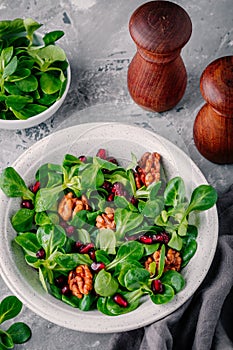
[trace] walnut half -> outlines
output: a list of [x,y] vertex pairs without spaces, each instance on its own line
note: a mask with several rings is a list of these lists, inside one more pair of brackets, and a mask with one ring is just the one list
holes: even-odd
[[69,288],[74,296],[79,297],[77,298],[82,299],[83,295],[85,295],[89,294],[93,287],[93,277],[91,272],[88,266],[86,265],[78,265],[75,270],[70,272],[68,278],[68,282]]
[[[169,248],[167,252],[165,257],[165,261],[164,272],[165,272],[169,270],[173,270],[180,271],[181,267],[182,259],[180,255],[180,252],[173,249]],[[145,263],[145,267],[150,273],[150,264],[153,262],[157,263],[156,264],[156,268],[158,268],[159,261],[160,257],[160,250],[156,250],[151,256],[149,256]]]
[[160,161],[161,157],[159,153],[155,152],[149,153],[151,152],[145,152],[141,158],[138,163],[138,166],[136,170],[135,179],[137,188],[139,188],[143,186],[143,185],[148,186],[154,182],[158,182],[160,179]]
[[114,219],[114,209],[110,207],[106,207],[105,209],[105,213],[101,213],[103,214],[97,216],[96,219],[96,227],[100,229],[110,229],[114,230],[116,226]]
[[79,198],[74,197],[72,192],[67,193],[69,194],[64,195],[60,202],[58,206],[58,212],[64,221],[68,221],[69,220],[78,212],[82,210],[89,210],[90,208],[87,199],[85,195],[83,195]]

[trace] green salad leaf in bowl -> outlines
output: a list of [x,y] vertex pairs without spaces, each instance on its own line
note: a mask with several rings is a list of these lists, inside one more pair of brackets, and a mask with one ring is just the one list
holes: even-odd
[[[63,36],[65,32],[58,30],[47,33],[43,36],[36,31],[43,25],[30,18],[22,19],[18,18],[13,20],[6,20],[0,21],[0,127],[4,128],[29,127],[43,121],[52,115],[60,106],[68,90],[70,82],[70,67],[64,50],[55,43]],[[29,119],[39,115],[42,117],[28,121]]]

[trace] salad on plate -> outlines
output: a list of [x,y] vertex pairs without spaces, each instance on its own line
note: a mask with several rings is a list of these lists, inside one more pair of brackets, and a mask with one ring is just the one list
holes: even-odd
[[21,197],[21,207],[11,216],[11,223],[16,233],[13,243],[21,246],[27,264],[38,271],[38,277],[44,289],[53,296],[72,306],[84,311],[97,309],[106,315],[115,316],[127,313],[137,308],[148,296],[154,304],[164,304],[172,300],[185,286],[185,280],[182,271],[196,253],[197,247],[198,226],[189,219],[193,213],[210,209],[217,202],[217,192],[212,186],[205,184],[197,186],[188,199],[184,181],[180,175],[167,180],[162,175],[162,162],[160,154],[156,152],[145,152],[139,160],[132,153],[132,159],[127,166],[120,165],[117,159],[108,154],[106,149],[100,149],[95,156],[65,154],[62,164],[45,163],[36,171],[34,184],[26,185],[19,173],[12,167],[5,168],[0,176],[0,187],[7,197]]

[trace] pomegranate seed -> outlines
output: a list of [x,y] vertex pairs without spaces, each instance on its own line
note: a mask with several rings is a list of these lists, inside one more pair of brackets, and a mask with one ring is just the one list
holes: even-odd
[[113,299],[115,303],[122,307],[126,308],[128,306],[128,302],[127,301],[121,294],[118,293],[114,295]]
[[128,194],[126,190],[125,192],[123,185],[120,183],[117,182],[113,184],[112,189],[112,193],[113,193],[118,196],[121,196],[128,197]]
[[115,197],[114,193],[112,193],[108,195],[107,200],[109,202],[113,201],[114,199],[114,195]]
[[79,253],[79,250],[85,245],[79,241],[78,241],[76,242],[75,243],[75,248]]
[[112,157],[108,157],[107,159],[109,163],[110,162],[116,165],[118,165],[118,163],[116,159]]
[[79,157],[79,160],[85,163],[87,160],[86,156],[83,155]]
[[61,276],[56,277],[54,280],[55,285],[60,288],[64,287],[64,286],[66,283],[66,277],[63,275],[59,275]]
[[31,200],[22,200],[21,205],[22,208],[31,209],[35,208],[34,207],[34,206]]
[[135,206],[139,205],[138,204],[138,200],[133,196],[130,200],[131,203]]
[[160,294],[162,293],[164,289],[161,281],[159,280],[153,280],[151,284],[151,288],[154,294]]
[[61,292],[62,294],[68,296],[70,294],[70,290],[68,285],[67,284],[62,288]]
[[103,186],[102,184],[103,189],[104,189],[110,193],[112,190],[112,184],[108,181],[104,181]]
[[115,193],[117,189],[118,186],[117,183],[114,183],[112,187],[112,193]]
[[115,195],[123,195],[123,187],[121,183],[116,182],[116,183],[113,184],[112,189],[112,193],[115,193]]
[[106,150],[104,149],[99,149],[96,155],[98,157],[102,159],[106,160],[107,158]]
[[75,227],[71,225],[70,225],[65,228],[65,229],[68,236],[70,236],[74,233],[75,229]]
[[85,254],[89,253],[90,250],[94,248],[94,244],[92,243],[88,243],[86,244],[82,244],[84,245],[79,248],[79,253],[81,254]]
[[152,237],[144,235],[142,236],[140,236],[139,239],[140,242],[146,244],[152,244],[153,242],[153,241]]
[[92,248],[88,253],[89,257],[94,261],[95,261],[96,257],[94,248],[93,250]]
[[30,187],[30,190],[34,193],[36,193],[40,188],[40,182],[38,181],[36,181],[35,184]]
[[156,243],[163,243],[167,244],[168,243],[170,239],[168,234],[165,232],[160,232],[162,233],[158,233],[154,235],[153,236],[153,242]]
[[40,249],[36,252],[36,257],[39,259],[44,259],[45,257],[45,250],[42,248]]
[[101,270],[105,268],[105,264],[101,262],[98,263],[94,262],[91,264],[91,269],[95,272],[99,272]]

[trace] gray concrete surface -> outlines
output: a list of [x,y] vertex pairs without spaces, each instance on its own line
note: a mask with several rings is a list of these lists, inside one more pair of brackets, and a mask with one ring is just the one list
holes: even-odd
[[[46,122],[38,126],[29,129],[12,131],[0,130],[0,170],[9,165],[26,149],[42,138],[71,123],[81,123],[95,121],[117,121],[128,122],[156,132],[181,147],[194,161],[205,175],[208,182],[217,188],[220,193],[226,190],[232,182],[233,165],[217,165],[208,161],[201,156],[194,145],[192,131],[194,119],[203,102],[199,89],[199,79],[204,68],[213,60],[221,56],[232,54],[233,44],[233,0],[180,0],[174,1],[186,9],[190,16],[193,24],[193,32],[190,40],[181,53],[188,72],[188,83],[185,95],[180,102],[173,110],[159,114],[145,111],[134,104],[129,95],[126,82],[127,76],[127,67],[135,52],[135,46],[130,37],[128,29],[128,23],[131,13],[145,1],[137,0],[0,0],[0,20],[21,17],[31,17],[44,24],[41,30],[46,31],[61,29],[65,31],[65,36],[60,40],[60,44],[65,50],[71,65],[72,73],[72,83],[67,97],[63,105],[57,113]],[[46,321],[24,307],[19,319],[29,324],[33,333],[31,341],[14,349],[41,350],[53,350],[58,349],[81,350],[89,349],[104,350],[109,350],[109,342],[114,335],[86,334],[63,328]],[[0,299],[11,293],[0,278]],[[102,106],[107,103],[109,114],[101,112],[106,108]],[[220,340],[219,349],[224,349]]]

